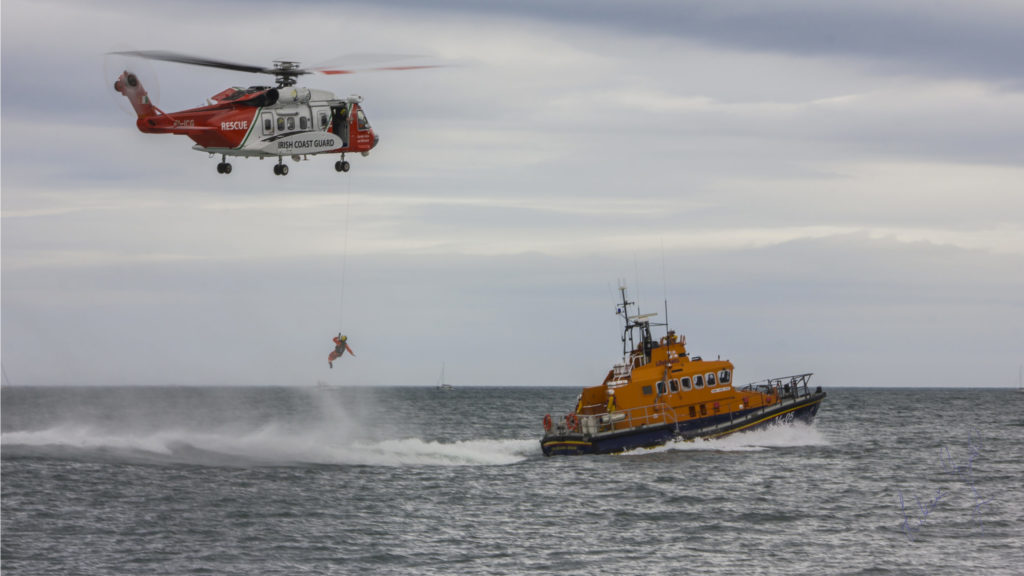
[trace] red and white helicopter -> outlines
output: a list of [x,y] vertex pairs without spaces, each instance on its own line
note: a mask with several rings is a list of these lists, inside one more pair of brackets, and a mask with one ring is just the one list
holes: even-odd
[[[274,174],[288,175],[288,166],[282,160],[289,155],[295,162],[315,154],[340,154],[334,168],[339,172],[346,172],[351,168],[345,154],[359,153],[366,157],[379,141],[361,106],[362,98],[356,95],[338,99],[332,92],[296,86],[296,77],[313,73],[330,75],[349,74],[354,70],[322,68],[303,69],[297,62],[275,61],[272,68],[227,62],[162,51],[130,51],[113,54],[255,73],[273,74],[276,78],[277,87],[255,86],[247,88],[231,87],[213,96],[209,105],[167,114],[155,106],[136,74],[126,69],[114,83],[114,90],[127,97],[138,116],[137,127],[143,133],[184,134],[195,142],[193,149],[222,157],[216,168],[220,174],[231,174],[232,166],[227,160],[228,156],[257,157],[277,157]],[[405,70],[429,68],[434,66],[394,66],[368,70]]]

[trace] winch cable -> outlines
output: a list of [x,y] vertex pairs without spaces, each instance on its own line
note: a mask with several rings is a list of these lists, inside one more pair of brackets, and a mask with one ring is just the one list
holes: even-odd
[[343,332],[342,328],[344,319],[344,300],[347,262],[348,240],[350,220],[351,191],[352,187],[351,182],[351,175],[347,175],[347,187],[345,209],[345,220],[343,236],[343,249],[341,263],[340,295],[339,308],[339,320],[338,324],[339,330]]

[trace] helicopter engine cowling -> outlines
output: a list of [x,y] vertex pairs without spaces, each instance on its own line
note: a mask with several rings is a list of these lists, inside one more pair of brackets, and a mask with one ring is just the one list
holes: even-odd
[[275,88],[270,88],[264,92],[257,98],[255,100],[257,106],[271,106],[277,103],[279,99],[279,91]]
[[282,89],[281,99],[280,101],[288,103],[295,103],[304,104],[309,102],[311,98],[311,92],[309,88],[301,87],[287,87]]

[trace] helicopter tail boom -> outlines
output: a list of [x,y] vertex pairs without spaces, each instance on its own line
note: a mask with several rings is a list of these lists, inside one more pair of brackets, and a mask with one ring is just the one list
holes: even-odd
[[114,84],[115,90],[123,95],[128,99],[138,116],[137,126],[142,133],[166,133],[181,134],[193,136],[205,133],[216,132],[215,128],[198,124],[194,118],[180,119],[165,113],[154,105],[151,101],[148,94],[135,74],[125,71]]

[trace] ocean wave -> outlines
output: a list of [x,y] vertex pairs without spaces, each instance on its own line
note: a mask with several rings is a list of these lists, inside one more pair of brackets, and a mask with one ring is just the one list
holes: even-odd
[[625,452],[624,455],[639,455],[663,452],[682,451],[750,452],[781,448],[816,446],[826,446],[830,443],[813,425],[800,422],[784,425],[774,425],[757,430],[738,433],[714,439],[701,439],[690,441],[677,440],[652,449],[638,449]]
[[334,434],[329,430],[291,430],[277,424],[246,431],[234,430],[200,431],[181,429],[166,429],[141,433],[114,432],[84,425],[62,425],[50,429],[3,433],[2,444],[6,455],[112,461],[238,466],[338,465],[396,466],[430,466],[510,465],[538,455],[540,451],[537,441],[508,439],[453,441],[429,441],[419,438],[375,440],[356,440]]

